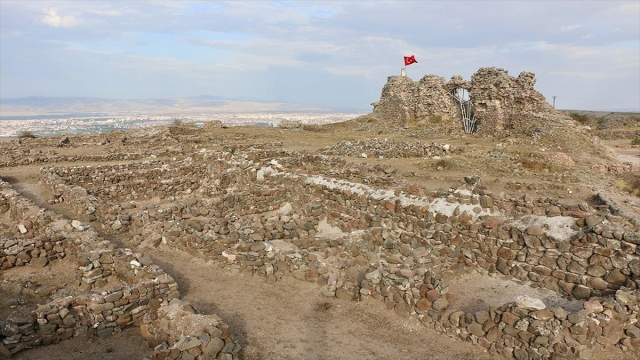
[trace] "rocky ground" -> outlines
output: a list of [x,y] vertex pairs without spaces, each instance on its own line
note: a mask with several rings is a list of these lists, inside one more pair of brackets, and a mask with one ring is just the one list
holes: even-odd
[[[54,212],[89,225],[116,246],[141,251],[177,281],[182,299],[191,302],[199,312],[221,316],[242,348],[239,356],[249,359],[374,359],[423,359],[489,359],[499,355],[497,350],[456,340],[423,324],[420,317],[398,305],[403,299],[379,301],[360,289],[360,295],[346,294],[340,286],[331,287],[331,279],[348,284],[364,280],[368,262],[390,256],[353,245],[366,228],[358,218],[336,213],[343,225],[314,222],[295,211],[296,201],[277,188],[264,187],[256,196],[255,209],[246,209],[241,195],[230,196],[215,189],[243,188],[247,172],[254,181],[277,174],[320,186],[350,186],[349,192],[389,193],[418,206],[421,198],[434,201],[428,204],[435,210],[439,196],[450,201],[473,201],[452,190],[479,186],[497,202],[506,199],[552,198],[561,203],[557,210],[547,206],[547,214],[571,206],[597,209],[596,193],[614,202],[629,229],[639,226],[628,221],[640,215],[640,149],[629,140],[601,140],[597,129],[578,123],[561,129],[549,124],[533,124],[526,132],[506,132],[497,138],[459,135],[438,124],[393,127],[366,116],[350,122],[323,126],[292,126],[288,129],[181,125],[88,136],[7,140],[0,144],[0,177],[25,197]],[[513,301],[517,295],[528,295],[567,310],[584,306],[574,298],[517,279],[458,265],[458,270],[447,273],[449,301],[468,311],[481,311]],[[74,265],[64,259],[38,268],[32,264],[0,270],[0,320],[17,310],[27,314],[37,304],[84,291],[70,274]],[[15,359],[143,358],[151,351],[134,327],[108,338],[97,338],[86,343],[77,338],[16,353]],[[315,270],[279,262],[270,268],[260,260],[269,250],[267,242],[309,250],[304,257],[333,264]],[[87,190],[94,203],[77,203],[57,185],[47,182],[43,174],[53,174]],[[603,346],[593,354],[598,359],[633,359],[638,350],[628,344]],[[216,178],[216,183],[202,183],[208,174],[227,171],[218,158],[237,164],[238,169]],[[396,252],[401,264],[412,249],[399,246]],[[639,129],[615,116],[625,133]],[[486,218],[486,197],[475,216]],[[346,208],[356,200],[339,198],[335,201]],[[2,210],[1,221],[9,228],[12,220]],[[323,211],[310,200],[308,214]],[[343,278],[333,276],[332,269],[344,269]],[[351,252],[353,259],[342,258],[339,251]],[[315,239],[327,244],[310,246],[308,241]],[[429,299],[428,307],[435,306],[437,298]],[[401,204],[384,204],[390,210]],[[211,237],[198,237],[208,232]]]

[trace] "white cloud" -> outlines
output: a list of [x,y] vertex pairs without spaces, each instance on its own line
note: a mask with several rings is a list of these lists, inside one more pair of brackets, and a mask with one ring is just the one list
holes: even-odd
[[71,28],[76,26],[80,22],[74,17],[69,15],[65,16],[59,15],[56,9],[44,9],[45,13],[41,19],[42,22],[46,24],[54,27],[58,27]]
[[571,31],[579,28],[583,26],[581,25],[571,25],[562,27],[561,28],[560,30],[564,32],[569,31]]
[[94,10],[88,9],[90,10],[86,10],[86,12],[92,14],[102,16],[106,16],[110,17],[121,16],[123,15],[123,12],[116,10]]

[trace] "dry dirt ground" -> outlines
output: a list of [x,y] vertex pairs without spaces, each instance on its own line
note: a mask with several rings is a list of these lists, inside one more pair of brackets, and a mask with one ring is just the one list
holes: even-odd
[[627,139],[617,139],[615,140],[609,140],[603,141],[610,149],[616,153],[616,160],[623,162],[632,162],[640,165],[640,145],[631,145]]
[[[182,298],[191,302],[203,313],[216,313],[232,327],[234,336],[243,347],[244,359],[495,359],[479,346],[457,341],[422,326],[416,319],[400,317],[375,300],[349,302],[324,297],[320,286],[286,277],[273,284],[267,284],[262,277],[255,277],[191,257],[177,250],[160,247],[147,254],[178,282]],[[254,142],[281,142],[284,149],[312,152],[345,139],[389,138],[410,141],[437,141],[466,149],[463,153],[448,159],[453,166],[437,170],[435,159],[383,159],[344,157],[347,162],[392,166],[397,170],[396,176],[429,189],[447,188],[467,175],[479,174],[490,191],[506,191],[511,181],[525,184],[516,193],[546,194],[573,202],[588,201],[595,189],[610,189],[609,195],[620,200],[630,211],[638,211],[638,199],[615,187],[616,175],[591,172],[594,163],[615,163],[615,156],[624,161],[638,159],[640,149],[629,146],[629,139],[605,143],[615,154],[607,152],[604,144],[581,143],[579,148],[564,138],[542,139],[536,143],[526,136],[513,136],[501,139],[443,135],[437,138],[425,138],[420,129],[408,129],[405,133],[359,123],[291,130],[243,127],[216,130],[210,133],[195,131],[181,141],[186,154],[202,147],[220,149],[220,140],[227,145]],[[142,359],[149,351],[134,327],[105,339],[75,339],[18,353],[14,358],[27,360],[44,359]],[[553,301],[564,302],[550,294],[507,279],[482,277],[470,272],[451,282],[451,292],[456,294],[458,302],[472,308],[503,304],[517,295],[530,294]],[[48,205],[49,192],[38,180],[39,164],[0,169],[0,177],[8,181],[21,193],[38,203],[71,218],[74,212],[63,204]],[[53,285],[59,291],[73,291],[72,279],[50,279],[47,272],[56,270],[52,266],[37,275],[28,267],[11,269],[0,273],[0,283],[28,280],[39,285]],[[135,151],[134,147],[96,145],[65,148],[34,146],[31,151],[55,151],[59,154],[98,154],[110,151]],[[577,164],[571,167],[544,163],[540,156],[551,150],[567,153]],[[638,359],[637,354],[624,353],[613,347],[596,354],[596,359]],[[17,297],[3,291],[0,301],[0,316],[11,310]],[[113,239],[119,246],[124,246],[128,239]],[[76,163],[56,163],[51,165],[84,165]],[[530,159],[534,162],[520,161],[515,159]],[[53,266],[68,266],[62,262]],[[573,306],[565,301],[564,306]]]

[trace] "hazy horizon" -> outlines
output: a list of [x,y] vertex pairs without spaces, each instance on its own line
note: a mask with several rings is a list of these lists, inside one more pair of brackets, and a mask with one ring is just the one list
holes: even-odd
[[125,99],[152,99],[185,98],[203,95],[267,102],[290,103],[332,109],[370,109],[370,103],[377,101],[388,76],[399,75],[403,55],[415,55],[418,62],[406,68],[414,82],[430,73],[449,79],[457,74],[468,80],[479,68],[493,66],[506,69],[513,77],[526,70],[536,74],[536,88],[551,102],[556,95],[556,107],[562,109],[640,111],[640,3],[636,1],[564,1],[542,2],[520,1],[419,1],[381,2],[215,1],[134,1],[24,1],[2,0],[0,4],[0,99],[32,96]]
[[[290,103],[275,101],[266,101],[258,99],[228,98],[205,94],[187,97],[155,98],[108,98],[90,97],[68,96],[48,96],[36,95],[14,98],[0,98],[0,105],[7,105],[7,100],[11,101],[29,99],[72,99],[76,100],[121,101],[146,101],[191,99],[195,99],[204,97],[221,101],[231,101],[241,103],[253,103],[276,104],[290,105],[297,107],[288,110],[284,109],[272,110],[259,110],[255,112],[371,112],[373,107],[371,105],[361,108],[344,108],[320,107],[308,104],[296,103]],[[604,112],[640,112],[640,109],[634,108],[600,108],[588,109],[566,108],[555,108],[560,111],[581,111]],[[250,110],[239,108],[228,112],[250,112]],[[0,118],[5,117],[0,109]],[[34,115],[47,115],[43,113],[34,113]],[[131,109],[123,112],[132,112],[136,110]],[[78,113],[78,111],[72,111],[66,113]],[[157,113],[163,113],[160,109]],[[95,113],[100,113],[100,111],[95,111]]]

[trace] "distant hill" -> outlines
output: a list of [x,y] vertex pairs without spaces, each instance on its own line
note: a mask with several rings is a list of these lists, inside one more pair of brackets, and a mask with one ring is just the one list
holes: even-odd
[[202,95],[193,97],[177,98],[133,99],[118,99],[79,97],[57,97],[35,96],[16,98],[0,98],[0,116],[50,115],[84,113],[117,114],[145,113],[150,114],[192,113],[209,112],[287,112],[328,111],[328,109],[299,104],[260,101],[240,99],[228,99],[216,96]]

